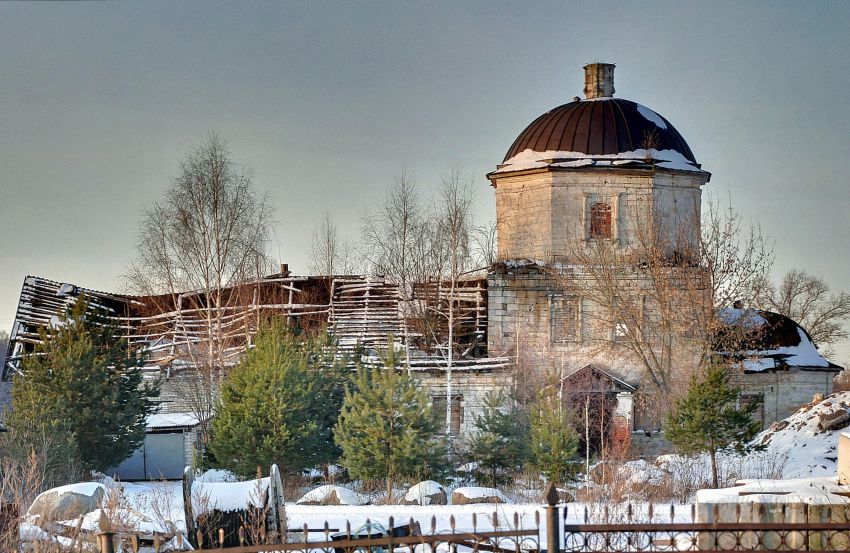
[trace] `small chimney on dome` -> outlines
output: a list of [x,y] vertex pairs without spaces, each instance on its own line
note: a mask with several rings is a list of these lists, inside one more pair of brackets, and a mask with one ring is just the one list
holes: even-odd
[[614,72],[615,64],[605,63],[593,63],[584,66],[585,76],[584,93],[587,99],[591,99],[613,97],[615,91],[614,86]]

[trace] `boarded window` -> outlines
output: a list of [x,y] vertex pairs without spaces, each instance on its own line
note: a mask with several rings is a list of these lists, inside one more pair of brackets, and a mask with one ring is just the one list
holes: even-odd
[[600,202],[592,203],[590,214],[590,237],[594,239],[599,239],[612,238],[611,214],[612,210],[609,204]]
[[[438,433],[444,433],[446,425],[446,395],[441,396],[436,396],[432,397],[432,406],[437,424]],[[452,400],[451,434],[459,434],[463,418],[463,395],[453,395]]]
[[559,343],[573,341],[577,340],[578,334],[578,302],[572,297],[556,296],[550,297],[550,343]]

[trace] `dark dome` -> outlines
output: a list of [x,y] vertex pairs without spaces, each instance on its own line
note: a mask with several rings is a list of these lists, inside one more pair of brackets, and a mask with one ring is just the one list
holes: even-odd
[[505,156],[505,161],[528,149],[537,152],[543,152],[549,150],[578,152],[590,155],[613,155],[640,149],[675,150],[696,165],[696,159],[685,140],[669,121],[652,110],[632,101],[616,98],[601,98],[593,100],[579,100],[559,106],[535,119],[516,139]]

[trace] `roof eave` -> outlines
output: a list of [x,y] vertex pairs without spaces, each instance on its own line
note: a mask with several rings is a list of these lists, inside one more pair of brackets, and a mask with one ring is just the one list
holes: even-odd
[[490,181],[493,188],[497,188],[497,181],[502,178],[530,175],[549,172],[584,172],[603,171],[629,175],[652,173],[660,171],[668,172],[706,175],[705,182],[710,182],[711,173],[702,169],[687,170],[662,167],[655,164],[646,164],[644,165],[602,165],[598,166],[590,165],[579,167],[562,167],[551,165],[535,168],[512,170],[503,170],[497,169],[486,174],[486,178]]

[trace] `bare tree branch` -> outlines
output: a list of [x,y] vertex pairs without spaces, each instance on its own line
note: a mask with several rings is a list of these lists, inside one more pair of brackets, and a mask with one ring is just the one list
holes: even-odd
[[760,306],[789,317],[807,330],[811,338],[817,345],[827,348],[848,337],[848,333],[844,325],[850,317],[850,294],[843,292],[833,293],[823,279],[798,269],[791,269],[777,286],[766,279],[759,292],[757,299]]
[[[125,275],[130,291],[149,297],[151,308],[161,312],[178,311],[178,335],[186,337],[183,342],[171,344],[182,356],[190,358],[195,370],[194,375],[184,375],[186,381],[182,387],[187,401],[203,424],[212,415],[216,388],[228,366],[235,362],[232,348],[235,337],[244,340],[244,332],[233,327],[234,309],[251,310],[251,300],[241,297],[236,285],[257,280],[270,271],[271,262],[266,254],[272,219],[272,211],[267,196],[255,193],[250,170],[235,167],[225,141],[213,133],[184,159],[164,198],[143,212],[137,243],[137,256]],[[202,320],[196,316],[185,318],[179,314],[192,310],[203,313]]]
[[764,275],[768,274],[773,257],[757,227],[743,228],[740,214],[731,207],[719,209],[711,203],[704,219],[697,210],[675,214],[675,228],[659,228],[662,217],[641,217],[641,213],[626,214],[633,218],[631,243],[626,247],[613,239],[583,240],[573,246],[571,262],[557,267],[555,271],[567,291],[585,305],[586,317],[590,326],[579,340],[583,347],[627,359],[640,367],[649,386],[645,388],[658,397],[667,397],[688,380],[682,376],[701,370],[717,346],[717,308],[731,306],[734,300],[754,298]]

